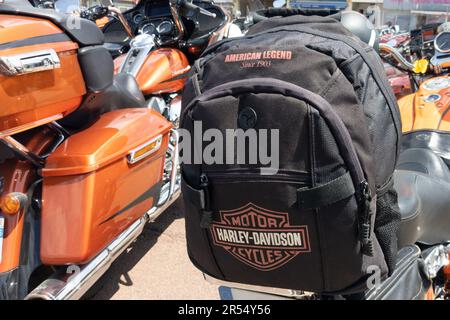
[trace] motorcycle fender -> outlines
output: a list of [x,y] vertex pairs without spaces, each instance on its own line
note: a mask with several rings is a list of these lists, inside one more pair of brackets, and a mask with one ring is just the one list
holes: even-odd
[[70,137],[47,159],[45,167],[42,171],[43,177],[43,192],[41,246],[40,256],[43,263],[53,265],[86,263],[96,255],[128,227],[156,204],[159,197],[166,151],[168,147],[169,133],[172,125],[156,112],[148,109],[122,109],[103,114],[98,121],[88,128]]

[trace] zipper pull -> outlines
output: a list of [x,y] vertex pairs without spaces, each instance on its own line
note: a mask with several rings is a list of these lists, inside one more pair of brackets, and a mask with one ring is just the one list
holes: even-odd
[[366,181],[362,181],[360,187],[360,203],[362,216],[360,230],[361,242],[362,244],[361,249],[362,253],[368,256],[373,256],[374,251],[373,246],[371,239],[371,211],[370,206],[372,198],[368,182]]
[[203,172],[200,176],[200,186],[203,188],[207,188],[209,185],[209,181],[208,176],[204,173]]
[[201,216],[200,227],[204,229],[205,229],[209,228],[213,220],[212,211],[210,211],[210,207],[209,186],[209,180],[206,174],[202,173],[200,176],[200,186],[203,190],[204,194],[204,200],[205,204],[204,208],[201,208]]

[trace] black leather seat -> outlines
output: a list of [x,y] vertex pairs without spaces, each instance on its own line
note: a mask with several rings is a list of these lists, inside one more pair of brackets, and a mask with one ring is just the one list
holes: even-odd
[[85,96],[83,104],[75,111],[58,122],[66,128],[74,130],[81,129],[95,122],[101,114],[115,110],[127,108],[146,108],[146,101],[134,77],[128,74],[122,73],[114,76],[113,83],[105,89],[99,92],[90,92]]
[[432,244],[439,243],[450,240],[450,173],[448,168],[441,158],[430,150],[419,148],[414,148],[404,151],[400,156],[397,169],[394,175],[394,186],[398,193],[400,210],[402,217],[399,235],[399,247],[418,242],[426,244]]
[[53,10],[45,9],[39,9],[23,3],[14,3],[14,5],[4,4],[0,4],[0,14],[20,15],[49,20],[60,28],[64,33],[81,47],[104,44],[104,36],[101,30],[97,26],[96,24],[91,21],[77,17],[77,16],[59,13]]
[[92,46],[79,49],[78,56],[83,75],[88,92],[85,96],[82,105],[75,111],[60,121],[63,126],[76,130],[92,124],[101,114],[114,110],[128,108],[146,108],[146,101],[134,77],[125,73],[120,73],[114,76],[114,66],[112,58],[107,49],[102,46]]

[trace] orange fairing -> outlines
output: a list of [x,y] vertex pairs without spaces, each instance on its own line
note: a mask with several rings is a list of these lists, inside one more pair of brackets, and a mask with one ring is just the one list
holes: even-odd
[[185,55],[179,50],[171,48],[163,48],[152,51],[147,58],[147,59],[136,77],[138,83],[143,93],[147,95],[149,94],[170,93],[179,91],[183,88],[187,78],[187,74],[190,69],[189,63]]
[[423,83],[418,91],[414,94],[408,95],[398,100],[402,121],[402,132],[407,132],[421,130],[431,130],[450,131],[450,112],[448,112],[450,107],[450,87],[446,87],[441,89],[433,89],[429,82],[436,81],[440,81],[444,83],[448,80],[450,85],[450,77],[444,76],[446,77],[436,77],[428,80]]
[[40,19],[28,17],[5,15],[0,14],[0,38],[2,43],[6,43],[30,38],[35,37],[48,35],[53,34],[61,33],[61,31],[54,25],[51,22]]
[[[43,179],[43,193],[41,247],[41,260],[47,264],[85,263],[154,205],[159,194],[165,156],[168,144],[168,135],[172,125],[156,112],[146,109],[123,109],[104,114],[97,122],[87,129],[70,137],[47,159],[45,167],[42,171]],[[128,156],[157,137],[161,137],[161,146],[152,153],[134,163],[128,160]]]
[[410,94],[399,99],[398,101],[398,105],[400,110],[402,122],[402,131],[403,133],[408,132],[413,130],[414,118],[414,106],[415,94]]
[[[38,19],[15,16],[0,15],[0,39],[3,44],[23,40],[17,44],[19,45],[0,47],[0,57],[5,57],[51,49],[57,53],[61,64],[60,68],[52,70],[42,71],[27,74],[6,76],[0,74],[0,99],[2,106],[0,110],[0,134],[10,134],[25,130],[62,117],[77,108],[80,104],[85,91],[84,81],[77,58],[77,44],[64,37],[62,31],[48,21]],[[50,41],[45,43],[46,37],[53,37],[60,35],[59,42]],[[33,44],[27,44],[25,40],[33,38]],[[37,40],[38,44],[34,44]]]

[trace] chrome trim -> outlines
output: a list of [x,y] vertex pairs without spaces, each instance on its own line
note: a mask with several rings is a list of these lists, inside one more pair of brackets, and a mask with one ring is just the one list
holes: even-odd
[[372,28],[371,33],[371,34],[368,44],[371,48],[372,47],[374,46],[375,42],[377,39],[377,33],[374,28],[373,30]]
[[286,297],[301,299],[315,295],[315,293],[305,291],[289,289],[276,288],[245,284],[220,280],[212,277],[206,274],[203,274],[206,281],[214,285],[223,286],[244,290],[269,294]]
[[169,104],[168,114],[168,118],[175,128],[178,128],[180,120],[181,114],[182,101],[181,96],[177,94],[172,99]]
[[153,26],[155,31],[156,29],[155,25],[151,22],[148,22],[143,24],[139,27],[138,32],[138,34],[143,34],[154,35],[154,33],[151,33],[145,32],[145,29],[150,26]]
[[185,34],[185,28],[177,9],[176,5],[171,2],[173,1],[169,1],[171,13],[175,23],[176,29],[177,27],[178,35],[173,39],[176,41],[178,41],[184,38]]
[[[441,98],[442,97],[438,94],[430,94],[430,95],[423,97],[421,97],[422,100],[428,103],[434,103],[438,102]],[[433,97],[435,98],[432,98]]]
[[449,55],[438,56],[440,55],[435,55],[431,58],[430,63],[431,65],[436,66],[440,66],[448,63],[449,61],[450,63],[450,57],[447,56]]
[[178,183],[177,179],[179,175],[178,171],[179,163],[179,134],[177,130],[173,129],[171,131],[171,137],[169,138],[173,139],[172,163],[172,167],[170,183],[170,189],[169,198],[168,200],[170,201],[172,196],[175,192],[175,189]]
[[63,114],[58,114],[39,120],[29,123],[8,129],[4,130],[5,131],[0,132],[0,138],[12,135],[29,130],[33,128],[48,124],[63,118]]
[[0,74],[7,76],[15,76],[25,74],[38,72],[51,70],[56,69],[61,67],[60,59],[54,49],[48,49],[46,50],[35,51],[12,55],[4,56],[0,56]]
[[438,37],[446,33],[450,34],[450,32],[446,31],[444,31],[440,33],[434,38],[433,43],[435,50],[436,50],[441,53],[450,53],[450,49],[445,50],[441,50],[437,44],[437,41]]
[[156,28],[156,32],[157,30],[158,34],[161,34],[161,26],[166,23],[170,25],[171,29],[171,32],[173,32],[174,27],[174,23],[170,20],[164,20],[160,22]]
[[439,271],[450,263],[449,258],[450,248],[450,244],[445,245],[441,245],[434,247],[424,260],[424,265],[427,275],[429,279],[433,279],[437,276]]
[[392,55],[397,62],[401,65],[402,65],[404,69],[413,71],[414,65],[406,60],[398,51],[398,50],[391,46],[385,43],[380,43],[379,46],[380,51],[384,51]]
[[[147,157],[160,149],[162,142],[162,136],[161,134],[149,141],[131,150],[127,156],[127,159],[129,164],[133,164]],[[134,158],[135,153],[141,150],[154,142],[158,142],[157,143],[155,148],[148,151],[141,155],[136,158]]]
[[0,138],[0,140],[4,142],[7,146],[19,154],[27,160],[31,162],[35,167],[41,168],[44,166],[44,162],[43,158],[30,151],[27,147],[23,145],[19,142],[10,136],[5,136]]
[[130,44],[131,47],[119,69],[119,73],[127,73],[131,75],[136,78],[141,69],[145,62],[149,54],[156,46],[154,38],[156,36],[145,34],[140,34],[133,39]]

